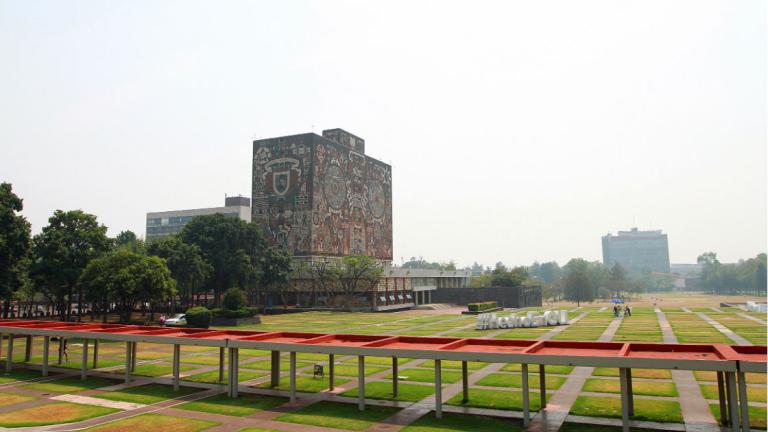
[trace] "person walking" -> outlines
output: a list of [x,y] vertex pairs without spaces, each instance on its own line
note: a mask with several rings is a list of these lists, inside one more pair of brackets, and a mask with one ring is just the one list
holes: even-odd
[[624,315],[627,316],[631,316],[631,309],[628,304],[627,306],[626,304],[624,311]]

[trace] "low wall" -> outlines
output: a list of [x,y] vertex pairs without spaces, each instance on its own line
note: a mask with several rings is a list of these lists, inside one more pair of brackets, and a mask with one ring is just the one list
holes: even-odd
[[489,301],[496,301],[500,307],[514,308],[533,307],[538,307],[542,306],[541,292],[541,286],[519,286],[517,287],[497,287],[475,288],[442,288],[432,291],[432,303],[448,303],[460,305],[465,305],[469,303]]

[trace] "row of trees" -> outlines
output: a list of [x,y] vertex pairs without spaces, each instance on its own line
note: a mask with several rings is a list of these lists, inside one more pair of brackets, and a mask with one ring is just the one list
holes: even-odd
[[702,265],[701,278],[701,287],[705,290],[717,294],[726,294],[730,295],[742,293],[746,294],[765,295],[767,282],[766,265],[766,254],[762,253],[753,258],[739,261],[733,264],[723,264],[717,258],[717,254],[713,252],[707,252],[697,257],[697,262]]
[[79,210],[56,210],[40,234],[31,237],[30,225],[20,213],[23,209],[23,200],[13,193],[10,183],[1,183],[0,188],[0,295],[3,301],[4,317],[8,315],[13,300],[31,303],[42,299],[56,310],[62,319],[71,319],[73,303],[77,302],[77,310],[83,312],[85,302],[103,315],[114,309],[125,322],[137,306],[171,303],[187,307],[195,303],[211,303],[216,308],[224,291],[235,286],[244,290],[255,305],[267,290],[278,290],[287,283],[290,272],[290,257],[284,250],[269,246],[257,225],[219,214],[198,217],[189,222],[180,234],[145,245],[133,232],[125,231],[112,238],[107,237],[107,229],[95,216]]

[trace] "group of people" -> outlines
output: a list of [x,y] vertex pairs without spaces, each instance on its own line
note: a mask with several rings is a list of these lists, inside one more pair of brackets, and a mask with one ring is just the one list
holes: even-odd
[[[616,304],[613,307],[614,316],[616,317],[620,317],[622,312],[622,309],[620,305]],[[631,309],[629,305],[625,305],[623,311],[623,316],[631,316]]]

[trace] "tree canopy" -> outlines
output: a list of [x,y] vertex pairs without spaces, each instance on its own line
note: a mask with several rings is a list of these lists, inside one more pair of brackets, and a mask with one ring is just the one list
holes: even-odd
[[23,200],[13,193],[11,183],[0,183],[0,297],[5,301],[4,316],[8,315],[8,308],[12,295],[25,284],[31,246],[30,231],[30,226],[25,217],[18,213],[23,210]]
[[177,281],[177,292],[183,306],[188,308],[193,302],[193,296],[200,292],[213,271],[213,267],[204,259],[198,246],[182,242],[177,236],[169,236],[150,243],[147,249],[147,253],[165,259],[172,276]]

